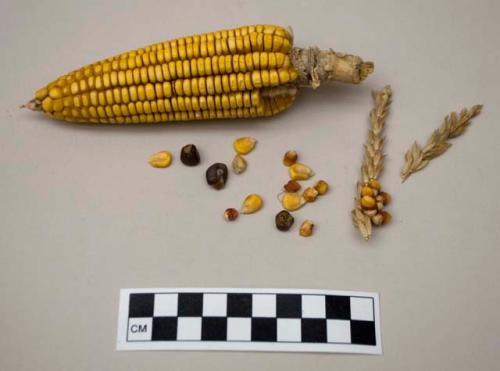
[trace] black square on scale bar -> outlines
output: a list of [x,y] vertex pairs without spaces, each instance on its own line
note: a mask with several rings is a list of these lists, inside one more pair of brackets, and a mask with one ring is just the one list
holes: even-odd
[[201,317],[203,312],[203,293],[178,293],[178,317]]
[[252,318],[251,327],[251,340],[254,341],[275,342],[277,339],[277,319],[273,318]]
[[227,295],[227,317],[252,317],[252,294],[244,294],[235,293]]
[[176,340],[177,336],[177,317],[154,317],[153,320],[152,341],[171,341]]
[[301,294],[277,294],[276,301],[277,308],[276,312],[277,318],[301,318],[302,313],[301,300]]
[[154,312],[154,294],[132,293],[134,294],[130,294],[129,307],[129,318],[140,317],[152,317]]

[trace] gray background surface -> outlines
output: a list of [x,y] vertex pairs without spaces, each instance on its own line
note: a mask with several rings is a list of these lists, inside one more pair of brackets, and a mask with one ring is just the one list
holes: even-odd
[[[451,370],[497,370],[500,344],[500,298],[499,165],[499,74],[500,50],[498,46],[500,3],[496,1],[138,1],[2,1],[0,7],[1,82],[0,87],[0,370],[235,370]],[[175,126],[93,127],[53,122],[17,107],[31,97],[34,90],[61,74],[97,59],[165,39],[252,23],[272,23],[294,26],[296,45],[313,45],[358,54],[376,62],[376,72],[361,86],[337,85],[301,92],[294,107],[271,120],[188,123]],[[384,356],[317,354],[197,352],[116,352],[115,347],[119,288],[172,286],[321,288],[380,291]],[[376,231],[373,241],[364,244],[353,228],[349,217],[371,105],[370,91],[390,82],[394,89],[394,101],[387,128],[387,168],[381,181],[395,199],[389,210],[395,215],[391,225]],[[296,227],[290,234],[276,232],[272,219],[280,207],[275,196],[288,175],[280,163],[283,151],[295,147],[309,165],[333,185],[333,191],[318,202],[299,211],[296,219],[311,218],[317,222],[317,233],[310,239],[299,238]],[[401,186],[398,175],[404,152],[416,138],[422,143],[448,112],[483,102],[486,107],[465,136],[457,139],[449,152]],[[259,139],[258,147],[249,157],[249,170],[242,176],[232,176],[225,191],[214,192],[204,184],[204,170],[211,162],[232,160],[232,139],[246,134]],[[259,213],[230,225],[221,220],[224,208],[239,205],[244,195],[255,191],[265,196],[266,207]],[[199,146],[203,159],[199,168],[184,168],[178,159],[179,147],[192,141]],[[145,163],[150,154],[167,147],[177,155],[171,169],[154,170]]]

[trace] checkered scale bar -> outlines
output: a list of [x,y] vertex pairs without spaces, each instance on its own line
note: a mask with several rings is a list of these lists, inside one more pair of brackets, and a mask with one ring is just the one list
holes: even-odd
[[378,296],[373,294],[346,292],[320,292],[316,290],[262,290],[254,289],[231,291],[209,289],[186,290],[173,290],[140,292],[136,290],[122,292],[120,321],[126,320],[118,340],[118,349],[185,349],[313,351],[376,353],[381,352],[378,317]]

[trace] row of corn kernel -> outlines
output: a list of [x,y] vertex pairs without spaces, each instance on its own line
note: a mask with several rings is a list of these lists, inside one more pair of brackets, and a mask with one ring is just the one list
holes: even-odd
[[[98,92],[94,91],[80,95],[69,96],[59,99],[45,98],[42,103],[42,107],[47,111],[53,110],[58,111],[54,106],[59,106],[73,108],[96,106],[103,106],[117,104],[128,104],[131,102],[140,102],[160,100],[171,97],[171,92],[170,87],[167,91],[161,84],[155,84],[155,92],[152,91],[153,88],[149,86],[143,86],[118,89],[118,88]],[[244,107],[257,106],[260,101],[260,90],[254,90],[249,92],[240,92],[218,95],[179,97],[172,98],[172,101],[191,101],[190,105],[194,107],[207,107],[212,110],[220,101],[228,100],[232,107]],[[165,99],[165,106],[170,105],[170,99]]]
[[[257,91],[209,96],[193,97],[173,97],[169,99],[130,101],[125,101],[121,102],[115,101],[112,95],[106,97],[100,92],[98,100],[90,99],[85,95],[53,100],[49,97],[45,98],[42,103],[42,107],[45,112],[61,112],[65,108],[73,108],[77,111],[81,108],[82,110],[88,107],[96,109],[111,109],[115,116],[126,116],[135,114],[137,112],[144,113],[187,111],[214,110],[258,106],[261,102],[260,92]],[[96,95],[91,94],[92,98]]]
[[280,69],[278,70],[258,70],[251,72],[211,76],[188,79],[180,79],[174,81],[174,91],[176,95],[184,95],[188,96],[195,95],[210,95],[258,89],[262,87],[271,87],[289,83],[293,81],[298,77],[297,72],[293,69]]
[[152,112],[152,106],[146,111],[147,106],[142,105],[143,113],[138,113],[128,116],[118,116],[114,114],[122,113],[114,110],[119,107],[102,106],[77,109],[64,108],[62,111],[53,113],[47,112],[48,115],[57,119],[72,121],[103,123],[123,123],[152,122],[183,121],[199,119],[247,118],[263,116],[269,116],[281,112],[290,106],[296,97],[276,97],[263,100],[262,104],[256,107],[244,108],[237,108],[213,110],[166,112]]

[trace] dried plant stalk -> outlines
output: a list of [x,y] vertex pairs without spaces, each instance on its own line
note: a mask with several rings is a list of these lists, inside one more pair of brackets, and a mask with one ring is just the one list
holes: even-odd
[[374,102],[374,106],[369,116],[370,126],[361,169],[361,180],[357,185],[357,196],[355,200],[355,208],[351,211],[353,223],[365,240],[371,239],[372,231],[372,225],[381,225],[387,223],[390,219],[390,214],[382,210],[385,205],[390,201],[390,196],[386,193],[381,191],[378,179],[383,170],[383,165],[384,155],[383,151],[384,141],[383,132],[387,115],[391,101],[392,93],[390,86],[386,86],[382,90],[372,92]]
[[412,174],[426,167],[431,160],[443,154],[451,145],[448,140],[462,135],[470,124],[472,119],[480,113],[482,109],[483,105],[474,105],[470,110],[464,109],[459,113],[453,112],[446,116],[441,126],[433,132],[422,148],[416,141],[405,154],[405,162],[400,174],[403,183],[411,174]]

